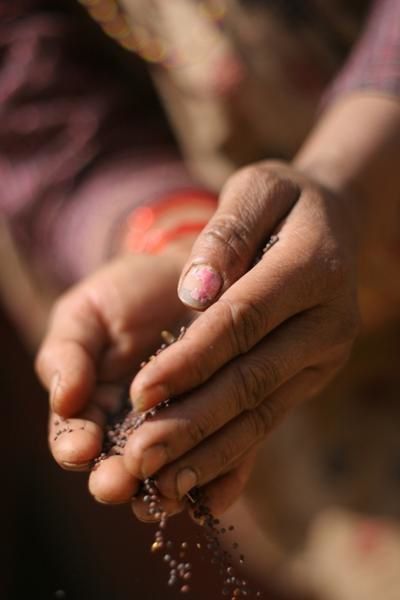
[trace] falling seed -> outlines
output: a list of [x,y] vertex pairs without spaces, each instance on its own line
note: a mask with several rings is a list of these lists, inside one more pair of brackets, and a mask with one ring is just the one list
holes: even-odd
[[170,332],[168,330],[164,330],[161,332],[161,336],[165,343],[169,345],[173,344],[176,340],[175,336]]
[[[168,516],[163,507],[162,499],[154,480],[147,478],[142,483],[142,487],[137,496],[141,497],[147,508],[148,514],[159,520],[153,543],[150,547],[153,553],[166,547],[170,552],[163,555],[163,559],[169,566],[168,585],[172,586],[180,579],[183,584],[180,588],[182,593],[187,593],[191,589],[185,582],[192,578],[192,567],[190,562],[184,562],[188,557],[189,545],[187,541],[179,542],[173,558],[173,551],[174,545],[171,540],[165,540],[163,532],[167,526]],[[221,547],[218,535],[227,531],[225,527],[219,529],[220,521],[214,517],[207,505],[207,499],[197,487],[191,493],[190,501],[192,505],[190,511],[202,527],[207,547],[212,554],[211,563],[216,565],[217,572],[223,577],[227,573],[226,585],[222,591],[224,596],[232,596],[233,600],[241,596],[249,596],[248,592],[243,588],[247,585],[246,581],[233,576],[235,571],[232,565],[232,555]],[[94,469],[109,456],[116,454],[122,455],[128,439],[145,421],[168,407],[174,400],[169,398],[150,410],[139,415],[127,408],[123,409],[119,415],[113,417],[105,432],[103,450],[94,461]],[[177,339],[169,332],[164,332],[164,342],[159,350],[155,354],[157,355]],[[72,430],[67,421],[62,420],[65,426],[56,432],[56,438],[63,433]],[[203,548],[203,543],[195,542],[198,551]],[[178,339],[181,339],[185,332],[184,326],[180,331]],[[236,550],[239,546],[235,541],[231,546]],[[233,531],[235,526],[229,525],[228,530]],[[245,561],[242,553],[239,561]],[[261,598],[260,591],[256,597]],[[147,364],[145,360],[141,366]],[[176,560],[179,556],[180,562]]]

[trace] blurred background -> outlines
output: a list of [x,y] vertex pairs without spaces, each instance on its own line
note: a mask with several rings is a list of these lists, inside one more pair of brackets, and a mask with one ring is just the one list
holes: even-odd
[[[2,470],[0,509],[0,598],[7,600],[132,600],[174,600],[180,593],[167,587],[167,570],[160,557],[149,552],[154,529],[133,519],[129,507],[105,507],[94,502],[87,490],[87,475],[61,471],[47,449],[47,398],[33,372],[33,356],[45,328],[49,308],[58,293],[101,262],[109,232],[142,198],[137,189],[157,197],[164,182],[159,170],[142,181],[142,153],[159,146],[178,157],[176,136],[194,173],[212,189],[217,189],[228,173],[241,164],[269,155],[290,160],[313,123],[322,93],[345,58],[360,31],[369,2],[334,3],[336,12],[325,12],[328,2],[280,2],[268,13],[273,1],[231,2],[226,28],[221,26],[221,2],[215,1],[195,40],[205,64],[194,51],[193,68],[175,70],[170,82],[161,68],[155,67],[153,83],[143,62],[113,43],[75,2],[43,0],[0,1],[0,140],[3,152],[0,163],[0,188],[8,223],[0,222],[0,373]],[[400,600],[400,343],[398,253],[398,206],[385,223],[377,228],[391,248],[371,244],[366,261],[367,285],[360,291],[365,325],[350,363],[323,395],[293,413],[269,439],[249,488],[252,521],[235,523],[248,564],[268,600]],[[194,556],[191,600],[221,599],[219,576],[201,553]],[[137,28],[148,41],[143,58],[155,64],[160,47],[159,23],[149,10]],[[191,46],[193,32],[183,19],[181,26],[167,31],[161,41],[170,43],[177,35],[182,54]],[[175,539],[197,539],[199,531],[187,517],[175,518],[170,528]],[[102,180],[104,166],[111,174],[106,186],[79,195],[83,182]],[[151,3],[131,2],[136,16]],[[165,111],[161,110],[154,88],[163,96]],[[186,20],[186,3],[175,2]],[[238,43],[240,60],[232,49],[231,39]],[[299,53],[299,39],[306,43],[304,54]],[[243,63],[249,70],[241,85]],[[198,12],[206,3],[191,3]],[[315,69],[308,63],[315,53]],[[143,35],[143,25],[152,35]]]

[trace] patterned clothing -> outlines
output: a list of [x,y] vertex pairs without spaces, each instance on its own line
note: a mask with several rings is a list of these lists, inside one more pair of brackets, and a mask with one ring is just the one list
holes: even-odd
[[[108,257],[116,230],[128,211],[139,204],[154,202],[169,192],[199,185],[217,190],[226,176],[241,164],[265,157],[292,157],[311,127],[324,92],[326,103],[344,93],[360,89],[395,95],[400,95],[400,0],[375,0],[369,13],[369,2],[360,0],[349,3],[338,0],[227,0],[223,22],[202,16],[203,3],[192,0],[120,0],[131,22],[176,48],[177,60],[168,65],[152,65],[149,70],[141,59],[118,47],[100,31],[81,7],[71,1],[21,0],[0,0],[0,177],[2,184],[0,210],[32,264],[37,264],[61,285],[69,285]],[[168,118],[163,113],[153,86],[157,88]]]

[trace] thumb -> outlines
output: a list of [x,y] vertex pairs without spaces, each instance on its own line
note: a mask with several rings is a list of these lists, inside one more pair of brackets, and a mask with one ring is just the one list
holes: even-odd
[[217,211],[196,240],[190,256],[183,269],[178,288],[178,294],[181,301],[188,306],[196,310],[203,310],[213,303],[216,299],[250,268],[260,250],[281,220],[285,217],[297,200],[300,194],[298,185],[284,175],[284,169],[272,168],[270,163],[260,163],[241,169],[229,179],[222,190]]

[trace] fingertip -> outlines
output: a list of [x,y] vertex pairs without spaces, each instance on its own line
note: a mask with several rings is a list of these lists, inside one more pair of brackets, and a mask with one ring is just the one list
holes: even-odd
[[169,396],[168,391],[166,386],[162,384],[158,384],[146,387],[139,380],[139,382],[135,379],[132,384],[130,390],[130,397],[134,410],[138,412],[143,412],[152,408],[161,402],[167,400]]
[[116,456],[109,457],[100,463],[91,473],[89,479],[89,491],[99,502],[110,504],[115,504],[128,502],[137,491],[138,487],[138,480],[134,477],[126,470],[121,456]]
[[[53,456],[57,463],[63,468],[70,470],[85,470],[91,463],[101,452],[102,435],[99,427],[97,431],[90,431],[82,429],[72,430],[68,430],[64,432],[56,439],[51,440],[50,444]],[[92,428],[97,427],[92,423]]]
[[159,510],[152,510],[147,503],[145,503],[141,497],[132,499],[131,507],[134,514],[141,522],[150,523],[159,522],[162,517],[162,513],[166,513],[169,518],[183,511],[185,507],[185,503],[176,500],[172,500],[161,496]]

